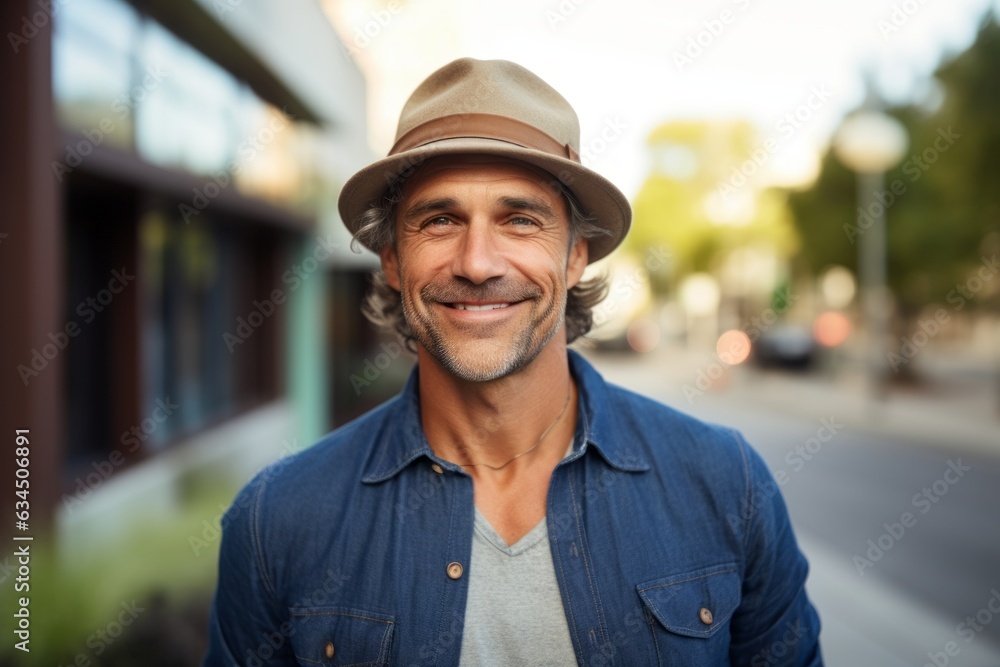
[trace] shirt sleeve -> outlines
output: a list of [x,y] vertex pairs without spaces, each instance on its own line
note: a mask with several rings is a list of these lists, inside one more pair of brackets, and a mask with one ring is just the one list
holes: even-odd
[[259,519],[260,497],[266,484],[267,474],[266,470],[247,485],[238,495],[222,519],[223,534],[219,558],[218,581],[209,619],[209,643],[202,667],[263,667],[296,664],[289,641],[293,630],[285,608],[281,607],[265,566],[265,555],[260,540]]
[[818,614],[809,600],[804,587],[809,566],[797,544],[780,490],[763,460],[740,436],[741,444],[747,460],[747,488],[740,514],[744,519],[746,564],[741,603],[731,623],[730,662],[739,667],[822,667],[819,639],[820,625]]

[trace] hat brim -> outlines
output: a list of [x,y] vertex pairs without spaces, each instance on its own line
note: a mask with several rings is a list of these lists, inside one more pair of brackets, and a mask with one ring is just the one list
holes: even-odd
[[593,223],[609,232],[588,239],[588,264],[606,256],[620,244],[629,229],[631,221],[631,208],[625,195],[608,180],[577,162],[503,141],[480,138],[453,138],[438,141],[379,160],[360,170],[345,183],[339,196],[338,208],[343,221],[352,234],[356,233],[361,215],[381,199],[390,183],[399,177],[409,175],[422,163],[430,158],[448,155],[473,154],[494,155],[524,162],[545,170],[575,195],[584,213],[593,217]]

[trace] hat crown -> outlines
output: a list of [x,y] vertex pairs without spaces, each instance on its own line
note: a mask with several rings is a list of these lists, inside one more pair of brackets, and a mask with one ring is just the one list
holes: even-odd
[[[387,156],[361,169],[344,184],[337,202],[344,223],[356,235],[363,227],[366,214],[383,201],[388,188],[413,174],[426,160],[457,155],[485,155],[522,162],[540,169],[576,196],[581,211],[607,232],[587,239],[589,263],[607,255],[623,240],[631,222],[631,210],[627,198],[614,184],[583,164],[579,153],[580,139],[579,119],[570,104],[550,85],[525,68],[509,61],[462,58],[446,65],[426,78],[408,99],[401,112],[395,141]],[[371,245],[361,241],[377,253],[381,248]]]
[[546,82],[522,66],[506,60],[479,60],[471,58],[462,58],[446,65],[432,74],[420,84],[405,104],[401,113],[396,135],[397,142],[411,130],[437,119],[465,114],[488,114],[510,118],[538,129],[553,138],[561,145],[568,145],[575,151],[579,151],[580,130],[578,117],[568,101]]

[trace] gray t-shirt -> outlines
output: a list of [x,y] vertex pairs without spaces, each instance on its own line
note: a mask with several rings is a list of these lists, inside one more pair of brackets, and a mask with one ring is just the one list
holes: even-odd
[[545,518],[513,546],[508,546],[476,507],[468,594],[460,662],[463,667],[482,665],[520,667],[527,665],[560,666],[577,664],[553,564]]

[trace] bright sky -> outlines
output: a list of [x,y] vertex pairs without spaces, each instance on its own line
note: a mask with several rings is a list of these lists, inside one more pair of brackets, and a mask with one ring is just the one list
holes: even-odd
[[[384,155],[392,143],[399,112],[408,95],[431,71],[460,56],[514,60],[542,76],[569,100],[580,115],[583,151],[608,127],[607,135],[621,133],[598,154],[592,150],[588,164],[615,182],[630,198],[636,194],[651,166],[645,139],[654,127],[670,120],[748,118],[760,128],[762,138],[778,138],[780,149],[770,164],[773,180],[785,182],[807,179],[843,115],[861,103],[864,71],[876,70],[883,93],[893,100],[922,100],[931,105],[936,97],[927,77],[946,54],[960,51],[970,44],[982,15],[991,5],[1000,10],[1000,0],[843,0],[834,3],[797,0],[713,0],[703,3],[654,0],[514,0],[488,3],[464,0],[321,0],[368,80],[369,138],[376,155]],[[810,98],[815,109],[799,110],[803,120],[791,135],[778,131],[778,123],[818,91],[823,95]]]

